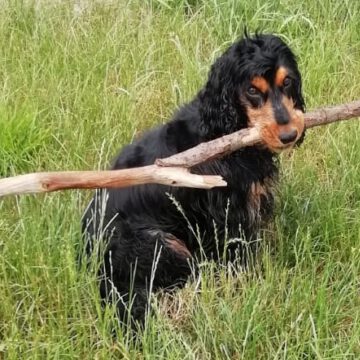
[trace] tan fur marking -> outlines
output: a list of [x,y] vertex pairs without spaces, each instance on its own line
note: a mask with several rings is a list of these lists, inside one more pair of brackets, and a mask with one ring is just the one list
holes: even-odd
[[288,73],[287,69],[283,67],[279,67],[279,68],[276,73],[275,78],[275,85],[279,87],[283,86],[283,82],[286,77],[288,74]]
[[274,183],[270,178],[266,178],[261,182],[255,182],[251,184],[248,195],[248,210],[250,218],[253,222],[261,221],[260,215],[261,206],[261,202],[262,198],[267,198],[270,196],[274,196]]
[[266,93],[269,89],[269,84],[266,79],[260,76],[257,76],[252,79],[251,84],[263,93]]
[[187,258],[189,258],[191,257],[191,253],[190,252],[186,246],[183,241],[180,240],[171,234],[167,234],[167,236],[165,239],[168,248],[169,248],[180,256]]
[[261,127],[265,124],[268,123],[275,122],[272,106],[270,101],[268,101],[260,108],[254,108],[248,107],[247,111],[249,119],[249,126],[252,127]]
[[267,101],[261,108],[256,109],[252,108],[248,108],[249,127],[256,127],[260,129],[262,136],[262,138],[266,144],[269,148],[274,149],[281,146],[280,139],[279,141],[278,136],[275,136],[277,125],[274,116],[271,102]]
[[[304,131],[304,124],[303,113],[299,110],[294,109],[293,100],[285,96],[284,95],[282,101],[290,116],[290,124],[282,125],[277,124],[273,111],[272,105],[269,100],[260,108],[255,109],[249,106],[247,109],[249,120],[248,127],[256,127],[260,129],[262,138],[268,148],[275,152],[279,152],[284,149],[291,147],[291,145],[295,143]],[[294,142],[286,146],[280,141],[279,136],[280,132],[289,132],[294,129],[298,131],[298,136]]]
[[264,184],[262,184],[259,182],[255,182],[251,184],[250,193],[250,199],[251,201],[255,206],[256,207],[260,205],[260,200],[261,196],[267,196],[267,190]]
[[298,133],[298,137],[300,137],[304,130],[304,120],[303,113],[299,110],[294,109],[294,104],[292,99],[287,97],[288,96],[283,96],[282,101],[282,102],[284,106],[287,110],[290,115],[290,126],[294,127],[297,129]]

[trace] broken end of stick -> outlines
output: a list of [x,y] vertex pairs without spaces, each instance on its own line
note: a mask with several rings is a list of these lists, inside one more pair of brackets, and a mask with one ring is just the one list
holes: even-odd
[[11,178],[4,178],[0,179],[0,197],[3,197],[9,195],[28,194],[44,192],[48,191],[46,187],[42,183],[39,178],[39,175],[35,173],[23,175]]
[[225,187],[227,186],[227,182],[220,176],[216,176],[204,175],[203,177],[202,175],[204,185],[203,189],[211,189],[215,187]]
[[178,176],[169,183],[169,180],[166,181],[165,184],[178,187],[186,187],[202,189],[211,189],[217,187],[226,187],[227,183],[221,176],[215,175],[201,175],[193,174],[187,171],[184,176]]
[[215,187],[223,187],[228,185],[221,176],[217,175],[205,175],[195,174],[191,173],[189,169],[180,167],[165,167],[155,166],[154,170],[154,174],[153,182],[154,182],[166,185],[175,186],[205,189],[211,189]]

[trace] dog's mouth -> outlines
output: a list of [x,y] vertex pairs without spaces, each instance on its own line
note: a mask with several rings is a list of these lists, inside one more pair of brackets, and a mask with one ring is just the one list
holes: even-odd
[[283,125],[280,126],[276,124],[272,123],[265,126],[260,129],[262,139],[265,147],[266,147],[271,151],[275,153],[279,153],[287,150],[291,150],[296,144],[302,135],[304,129],[303,126]]
[[272,105],[269,101],[263,107],[256,109],[250,107],[247,109],[248,117],[248,127],[257,127],[260,131],[262,140],[265,146],[272,152],[277,153],[288,150],[294,147],[294,146],[301,137],[304,131],[304,120],[302,111],[294,108],[292,100],[287,99],[282,101],[287,105],[286,108],[288,115],[287,121],[277,117]]
[[280,124],[274,119],[271,121],[263,122],[260,127],[261,135],[263,141],[266,147],[271,151],[278,153],[292,149],[296,144],[302,136],[305,129],[304,122],[303,114],[300,110],[293,109],[291,113],[291,117],[290,121],[286,124]]

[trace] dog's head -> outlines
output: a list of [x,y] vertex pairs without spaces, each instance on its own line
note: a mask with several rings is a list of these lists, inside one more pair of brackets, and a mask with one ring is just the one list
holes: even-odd
[[212,66],[207,84],[200,97],[202,102],[201,113],[205,132],[208,138],[212,138],[233,132],[246,127],[255,127],[259,128],[267,148],[274,152],[277,152],[292,146],[301,140],[304,132],[304,122],[303,118],[304,104],[301,87],[301,78],[295,58],[288,46],[278,37],[271,35],[256,35],[252,37],[246,37],[232,45]]

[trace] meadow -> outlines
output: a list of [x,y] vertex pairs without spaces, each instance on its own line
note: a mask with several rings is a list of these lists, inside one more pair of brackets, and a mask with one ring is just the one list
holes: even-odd
[[[81,244],[80,224],[82,212],[91,196],[91,191],[72,191],[33,196],[28,195],[0,199],[0,359],[360,359],[360,126],[357,120],[309,130],[302,147],[281,156],[281,179],[277,192],[276,218],[261,234],[263,251],[254,270],[246,273],[230,273],[226,267],[205,262],[199,281],[189,282],[186,288],[169,296],[159,296],[154,299],[157,305],[143,332],[135,339],[122,327],[114,327],[114,310],[101,308],[95,274],[77,266],[77,249]],[[242,35],[245,25],[251,33],[257,30],[278,34],[289,44],[297,56],[302,74],[307,109],[360,99],[360,2],[348,0],[272,0],[207,0],[30,1],[1,1],[0,14],[0,177],[45,170],[106,169],[118,150],[140,131],[166,121],[177,107],[194,96],[206,79],[210,65],[228,45]]]

